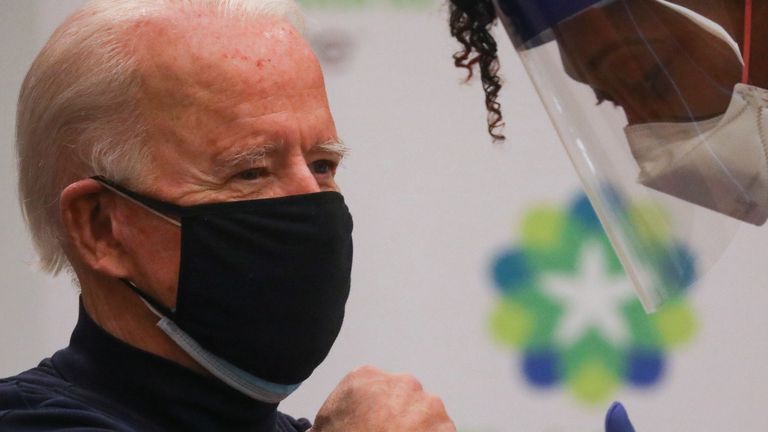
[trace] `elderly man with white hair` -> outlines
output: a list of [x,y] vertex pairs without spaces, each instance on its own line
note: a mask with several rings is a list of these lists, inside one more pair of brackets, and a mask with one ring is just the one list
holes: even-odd
[[[319,64],[300,33],[302,15],[292,0],[92,0],[66,20],[55,32],[32,65],[20,92],[17,125],[21,203],[43,266],[48,272],[72,271],[81,289],[80,315],[69,346],[20,375],[0,380],[0,431],[77,430],[154,431],[305,431],[311,424],[279,413],[276,408],[326,357],[340,329],[350,285],[352,219],[333,176],[344,152],[331,116]],[[414,378],[363,367],[347,375],[316,415],[313,431],[455,431],[440,399],[425,392]]]

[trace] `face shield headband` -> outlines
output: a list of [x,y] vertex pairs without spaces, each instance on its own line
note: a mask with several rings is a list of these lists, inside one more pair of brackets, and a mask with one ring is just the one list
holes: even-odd
[[[540,46],[553,40],[552,28],[558,24],[592,7],[601,7],[620,0],[539,0],[535,1],[525,0],[495,0],[496,8],[501,11],[499,15],[505,22],[507,28],[515,31],[511,36],[516,48],[524,50]],[[748,78],[752,15],[752,0],[746,0],[744,56],[736,42],[721,25],[700,14],[667,0],[652,0],[673,10],[689,19],[703,29],[727,43],[745,66],[745,75],[742,82],[746,83]]]

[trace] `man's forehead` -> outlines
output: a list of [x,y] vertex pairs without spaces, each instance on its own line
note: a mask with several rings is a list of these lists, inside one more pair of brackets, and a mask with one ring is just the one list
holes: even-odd
[[234,81],[242,80],[243,71],[258,81],[273,75],[276,70],[301,68],[314,65],[316,60],[310,48],[299,32],[285,19],[278,17],[265,17],[249,19],[217,16],[211,13],[192,13],[186,12],[137,23],[134,35],[127,37],[135,39],[130,43],[144,74],[158,73],[177,76],[184,79],[202,79],[202,84],[208,84],[211,79],[221,82],[230,79]]
[[172,34],[183,36],[200,34],[212,36],[227,29],[232,34],[238,33],[245,34],[253,34],[266,33],[268,37],[299,35],[300,33],[287,18],[276,14],[265,13],[250,15],[238,15],[222,13],[216,10],[202,7],[194,8],[189,7],[176,9],[170,8],[162,13],[149,16],[135,21],[132,27],[133,31],[147,32],[152,36],[158,36]]
[[309,46],[298,31],[287,20],[277,17],[266,17],[247,20],[201,13],[193,14],[186,13],[137,24],[134,49],[142,75],[142,89],[146,99],[155,109],[171,107],[176,109],[203,104],[209,106],[219,103],[228,104],[231,97],[247,94],[257,99],[269,97],[284,86],[287,78],[296,76],[296,86],[323,88],[323,80],[319,65]]

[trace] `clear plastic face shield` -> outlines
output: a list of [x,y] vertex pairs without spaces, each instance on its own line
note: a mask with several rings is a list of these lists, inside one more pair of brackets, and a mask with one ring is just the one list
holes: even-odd
[[522,59],[624,267],[647,311],[652,311],[675,292],[695,282],[715,264],[741,224],[764,225],[768,215],[768,30],[755,19],[768,13],[768,3],[739,0],[496,0],[496,9]]

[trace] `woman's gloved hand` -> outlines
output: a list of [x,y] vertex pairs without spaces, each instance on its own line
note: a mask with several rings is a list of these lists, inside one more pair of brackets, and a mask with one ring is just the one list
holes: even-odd
[[614,402],[609,409],[606,416],[605,427],[605,432],[635,432],[635,430],[629,419],[628,415],[622,404],[618,402]]

